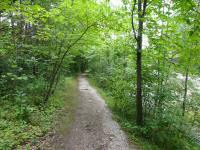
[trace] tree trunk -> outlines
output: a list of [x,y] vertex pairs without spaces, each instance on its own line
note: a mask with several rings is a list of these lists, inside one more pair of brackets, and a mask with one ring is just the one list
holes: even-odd
[[[142,44],[143,24],[143,20],[146,13],[147,1],[148,0],[137,0],[139,1],[133,0],[133,6],[131,16],[132,14],[131,18],[132,28],[134,37],[137,43],[136,53],[137,53],[136,63],[137,69],[136,67],[137,76],[136,98],[136,113],[137,111],[136,117],[136,121],[137,125],[142,126],[144,123],[143,109],[142,94]],[[138,26],[137,35],[136,32],[134,24],[134,12],[136,8],[136,3],[138,7],[137,13],[138,17]]]
[[185,86],[184,90],[184,94],[182,108],[182,116],[186,115],[185,114],[186,104],[187,95],[188,87],[188,80],[189,70],[187,67],[185,78],[185,82],[184,85],[185,83],[184,87]]
[[[136,62],[137,68],[137,83],[136,104],[137,116],[136,121],[139,126],[143,125],[143,113],[142,96],[142,40],[143,24],[143,20],[146,7],[146,2],[143,3],[143,5],[142,4],[142,0],[138,0],[138,19],[139,17],[138,25],[139,29],[138,27],[137,42],[137,58]],[[143,11],[142,9],[142,5],[143,7]]]
[[137,118],[136,120],[138,125],[143,125],[143,113],[142,98],[142,53],[138,51],[137,52],[137,63],[136,61],[137,67],[137,87],[136,100]]

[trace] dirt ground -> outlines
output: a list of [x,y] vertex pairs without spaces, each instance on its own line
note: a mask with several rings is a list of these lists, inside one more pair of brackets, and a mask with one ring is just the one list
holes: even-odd
[[72,129],[71,129],[65,144],[63,145],[63,149],[68,150],[132,150],[137,149],[132,146],[129,145],[127,138],[125,134],[120,128],[118,124],[112,119],[112,115],[108,108],[107,107],[103,99],[102,99],[94,88],[90,86],[85,76],[81,75],[79,79],[80,100],[80,104],[78,108],[75,121],[73,124]]
[[[75,111],[69,114],[68,110],[71,108],[65,108],[66,110],[62,113],[63,117],[60,116],[60,118],[56,126],[57,129],[53,130],[51,134],[48,135],[40,142],[38,147],[32,148],[34,150],[38,149],[45,150],[137,150],[137,147],[129,143],[127,138],[124,132],[120,128],[117,122],[112,119],[112,114],[105,103],[105,102],[94,88],[90,86],[88,81],[86,77],[83,75],[79,77],[79,82],[78,89],[76,88],[72,95],[76,94],[73,99],[78,102],[78,106],[74,107]],[[74,115],[70,117],[73,118],[71,122],[69,121],[65,121],[70,115]]]

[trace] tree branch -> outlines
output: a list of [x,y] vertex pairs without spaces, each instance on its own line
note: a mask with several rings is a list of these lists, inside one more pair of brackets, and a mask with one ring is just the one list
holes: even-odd
[[147,2],[147,0],[144,0],[143,6],[143,10],[142,17],[144,17],[146,12]]
[[90,28],[96,24],[96,22],[92,23],[91,25],[87,26],[87,27],[81,35],[71,44],[67,47],[67,49],[63,55],[59,64],[56,72],[59,70],[62,64],[65,57],[70,50],[77,42],[83,38],[83,37],[87,32]]
[[75,45],[78,41],[82,39],[82,38],[87,32],[90,28],[96,24],[96,22],[92,23],[91,25],[87,26],[87,27],[80,36],[80,37],[77,38],[73,43],[69,45],[67,49],[69,49]]
[[137,42],[137,35],[135,30],[134,21],[134,17],[132,16],[134,16],[133,12],[134,14],[136,4],[136,0],[134,0],[134,3],[132,7],[131,14],[131,20],[132,28],[134,36],[134,37],[136,40]]
[[70,50],[77,42],[83,38],[83,37],[87,32],[90,28],[96,24],[96,22],[92,23],[91,25],[87,26],[87,27],[79,37],[67,47],[67,49],[62,56],[60,62],[57,62],[59,63],[55,66],[55,68],[56,66],[55,71],[51,80],[51,82],[49,86],[49,88],[45,96],[45,103],[46,103],[48,99],[50,94],[52,93],[52,89],[57,75],[58,74],[63,63],[64,59],[65,58],[67,54]]

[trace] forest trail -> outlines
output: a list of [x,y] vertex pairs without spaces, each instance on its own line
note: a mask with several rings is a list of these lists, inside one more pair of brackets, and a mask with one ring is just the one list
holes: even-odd
[[118,124],[112,119],[112,115],[110,111],[107,107],[104,101],[99,95],[95,89],[89,85],[89,83],[87,79],[84,75],[80,75],[79,80],[80,102],[77,112],[75,121],[69,134],[67,140],[65,147],[65,149],[70,150],[133,150],[137,149],[133,147],[129,145],[127,138],[125,134],[120,128]]

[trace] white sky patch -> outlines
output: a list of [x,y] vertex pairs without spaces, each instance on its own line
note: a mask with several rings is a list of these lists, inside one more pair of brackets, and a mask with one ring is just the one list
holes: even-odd
[[148,47],[149,45],[149,41],[147,36],[145,35],[143,35],[143,39],[142,48],[144,48],[144,49]]
[[123,4],[121,0],[110,0],[110,4],[112,8],[114,8],[121,7]]
[[[111,8],[114,8],[112,9],[117,8],[118,8],[122,6],[123,5],[122,0],[110,0],[110,4]],[[98,4],[99,3],[103,2],[103,0],[97,0]]]

